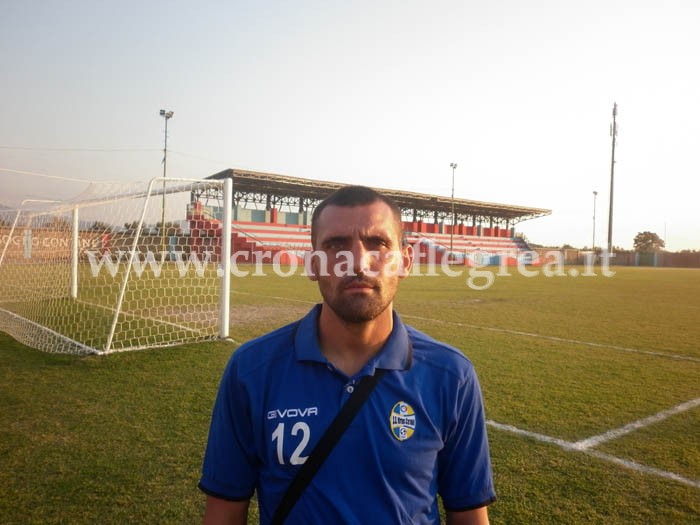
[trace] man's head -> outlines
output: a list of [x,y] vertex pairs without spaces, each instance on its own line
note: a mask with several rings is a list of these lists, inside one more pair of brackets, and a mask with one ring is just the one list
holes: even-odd
[[352,207],[367,205],[377,202],[382,202],[386,204],[392,212],[396,222],[397,234],[403,243],[403,230],[400,207],[391,199],[368,187],[362,186],[346,186],[337,190],[323,200],[315,209],[312,216],[311,233],[312,248],[317,249],[317,232],[319,225],[319,218],[325,208],[329,206]]
[[362,323],[370,321],[385,312],[389,312],[400,279],[407,275],[412,265],[413,254],[412,247],[403,242],[400,210],[393,201],[369,188],[358,186],[352,186],[338,190],[320,204],[315,210],[312,221],[312,242],[314,250],[310,257],[309,277],[318,282],[324,301],[339,318],[352,323]]

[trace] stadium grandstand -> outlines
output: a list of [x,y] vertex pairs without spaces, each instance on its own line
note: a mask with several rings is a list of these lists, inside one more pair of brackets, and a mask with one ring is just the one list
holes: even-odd
[[[374,188],[395,200],[401,209],[404,229],[407,241],[414,245],[420,261],[433,260],[439,264],[446,256],[451,264],[501,264],[502,257],[508,257],[508,264],[516,264],[517,257],[530,253],[529,245],[515,233],[515,225],[520,222],[551,214],[552,210],[471,200],[382,188]],[[277,253],[280,262],[300,261],[306,251],[311,249],[310,226],[313,209],[325,197],[345,184],[236,169],[227,169],[206,178],[215,180],[229,178],[233,180],[233,216],[232,253],[249,253],[251,262],[254,253],[265,262],[270,262]],[[216,229],[223,216],[222,202],[217,190],[206,189],[192,193],[188,217],[193,232]]]

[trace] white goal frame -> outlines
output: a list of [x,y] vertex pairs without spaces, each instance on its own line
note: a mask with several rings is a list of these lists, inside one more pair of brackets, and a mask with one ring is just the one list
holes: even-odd
[[[182,194],[194,190],[217,190],[223,198],[223,217],[217,223],[220,227],[220,243],[219,264],[216,270],[219,296],[217,321],[218,327],[217,333],[196,334],[197,330],[175,324],[165,319],[147,318],[150,323],[176,326],[184,332],[193,331],[192,340],[228,338],[230,327],[230,291],[232,207],[233,182],[231,178],[216,180],[156,177],[150,180],[146,190],[102,197],[95,197],[82,201],[54,201],[47,199],[24,199],[18,207],[0,254],[0,328],[24,343],[48,352],[87,353],[103,355],[121,351],[134,350],[187,343],[187,337],[180,337],[174,341],[155,341],[115,344],[115,337],[125,316],[133,315],[123,311],[127,286],[138,286],[133,270],[136,261],[145,266],[140,260],[139,245],[142,241],[147,211],[152,203],[157,206],[158,197],[162,197],[164,218],[166,197],[176,193],[182,198]],[[8,249],[12,242],[19,246],[20,217],[30,221],[45,216],[64,217],[65,228],[70,224],[70,240],[69,281],[61,299],[80,304],[80,260],[85,257],[80,244],[81,212],[132,199],[132,203],[143,201],[131,244],[126,253],[125,266],[115,301],[112,305],[92,304],[88,306],[112,311],[107,335],[104,344],[99,346],[84,341],[45,325],[8,304],[5,298],[12,295],[12,273],[8,269]],[[37,211],[28,210],[28,205],[42,205]],[[161,266],[165,260],[165,252],[161,252]],[[160,228],[167,229],[164,219]],[[111,283],[110,291],[117,283]],[[182,300],[187,300],[186,296],[178,298]],[[121,252],[117,261],[121,262]],[[29,302],[33,297],[25,297]],[[60,316],[60,308],[56,316]]]

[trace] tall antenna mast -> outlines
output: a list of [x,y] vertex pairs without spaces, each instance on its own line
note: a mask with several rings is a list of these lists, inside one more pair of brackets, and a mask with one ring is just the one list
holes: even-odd
[[610,173],[610,187],[609,208],[608,231],[608,237],[607,248],[608,254],[612,255],[612,239],[613,217],[613,204],[614,182],[615,154],[617,130],[616,118],[617,114],[617,104],[615,101],[613,108],[613,120],[610,129],[612,140],[611,170]]

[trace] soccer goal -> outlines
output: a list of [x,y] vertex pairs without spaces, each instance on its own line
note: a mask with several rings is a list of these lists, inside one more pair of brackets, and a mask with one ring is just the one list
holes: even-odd
[[13,209],[0,210],[0,328],[27,345],[49,352],[105,354],[229,337],[229,310],[232,179],[206,180],[157,178],[141,185],[93,184],[75,198],[56,201],[48,199],[25,199]]

